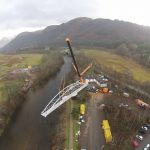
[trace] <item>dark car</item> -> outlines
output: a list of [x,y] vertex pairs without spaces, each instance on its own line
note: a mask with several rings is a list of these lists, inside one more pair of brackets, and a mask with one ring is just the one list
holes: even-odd
[[140,129],[147,131],[148,131],[148,128],[146,126],[142,126]]
[[149,130],[150,128],[150,124],[148,124],[144,126],[147,127]]
[[139,130],[140,135],[141,134],[145,134],[146,132],[146,130],[140,129]]

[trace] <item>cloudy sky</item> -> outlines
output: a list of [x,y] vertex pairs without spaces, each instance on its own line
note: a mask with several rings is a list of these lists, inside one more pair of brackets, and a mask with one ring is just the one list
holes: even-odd
[[17,34],[24,31],[32,31],[36,30],[41,29],[49,25],[62,23],[74,18],[79,17],[103,18],[116,19],[128,21],[143,25],[147,25],[150,26],[150,0],[0,0],[0,38],[5,37],[12,37]]

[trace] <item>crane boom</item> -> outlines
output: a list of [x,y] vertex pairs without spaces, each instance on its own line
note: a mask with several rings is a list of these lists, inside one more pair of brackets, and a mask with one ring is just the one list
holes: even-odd
[[81,76],[76,62],[73,51],[72,50],[71,44],[70,43],[70,39],[68,38],[66,38],[66,41],[69,49],[72,57],[73,59],[74,64],[77,71],[77,73],[80,79]]
[[73,59],[73,66],[77,73],[80,79],[81,80],[77,81],[76,82],[69,85],[61,90],[53,99],[52,98],[48,104],[41,113],[41,115],[45,117],[59,107],[64,103],[71,98],[75,96],[82,90],[87,87],[90,82],[97,82],[95,83],[100,84],[94,79],[87,79],[83,80],[82,76],[92,67],[92,64],[91,64],[80,74],[75,58],[71,47],[70,41],[67,37],[66,40],[66,41],[68,45],[69,49],[71,53],[71,55]]

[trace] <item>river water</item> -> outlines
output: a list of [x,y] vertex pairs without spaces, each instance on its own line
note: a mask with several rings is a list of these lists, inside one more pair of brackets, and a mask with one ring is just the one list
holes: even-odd
[[53,79],[46,83],[46,85],[39,89],[34,92],[30,92],[28,95],[27,99],[22,105],[18,112],[16,114],[12,121],[0,139],[0,150],[50,150],[51,148],[51,140],[54,135],[55,135],[56,125],[59,123],[58,120],[60,113],[59,109],[55,111],[46,118],[42,117],[40,114],[43,109],[47,104],[50,100],[52,98],[56,95],[60,86],[61,79],[67,75],[70,72],[71,68],[71,60],[70,58],[65,56],[64,59],[65,62],[61,69]]

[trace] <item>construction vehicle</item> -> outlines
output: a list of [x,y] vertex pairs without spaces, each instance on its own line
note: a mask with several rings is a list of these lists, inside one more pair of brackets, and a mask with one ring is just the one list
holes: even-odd
[[136,99],[135,101],[138,106],[144,109],[150,109],[150,105],[146,103],[139,99]]
[[80,107],[80,114],[83,115],[85,114],[85,104],[81,104]]
[[32,69],[32,66],[30,65],[29,64],[28,69]]
[[100,92],[104,94],[108,94],[109,92],[109,88],[105,87],[104,88],[100,88],[99,91]]
[[100,87],[103,88],[108,86],[107,83],[101,83]]
[[112,142],[112,136],[110,126],[108,120],[103,120],[102,123],[102,128],[104,131],[104,135],[106,143]]
[[[41,113],[41,115],[45,117],[51,113],[67,101],[78,94],[78,93],[89,85],[89,83],[96,83],[100,88],[100,83],[95,79],[94,78],[90,79],[84,79],[83,76],[92,66],[92,64],[88,65],[89,66],[80,73],[79,69],[77,65],[75,57],[72,50],[71,43],[69,38],[66,38],[66,40],[68,47],[70,51],[71,56],[73,61],[73,66],[75,70],[76,71],[79,78],[79,80],[74,83],[71,84],[67,86],[63,89],[57,93],[57,95],[53,97]],[[108,88],[102,88],[102,93],[108,93]],[[100,93],[100,90],[99,91]]]

